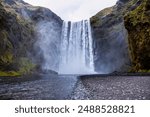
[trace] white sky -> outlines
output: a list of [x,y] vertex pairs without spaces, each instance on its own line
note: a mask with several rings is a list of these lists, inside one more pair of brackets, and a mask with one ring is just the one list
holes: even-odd
[[53,11],[53,12],[59,16],[64,20],[78,21],[83,19],[87,19],[99,12],[101,10],[107,7],[109,7],[115,5],[115,4],[117,0],[23,0],[26,2],[36,6],[41,6],[46,7]]

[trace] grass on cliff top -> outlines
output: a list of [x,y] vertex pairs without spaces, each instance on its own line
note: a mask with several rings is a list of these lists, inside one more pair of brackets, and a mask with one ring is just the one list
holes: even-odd
[[97,13],[97,14],[90,19],[91,20],[91,24],[95,26],[101,25],[99,24],[101,23],[100,18],[101,18],[111,13],[113,9],[113,7],[110,7],[106,8]]

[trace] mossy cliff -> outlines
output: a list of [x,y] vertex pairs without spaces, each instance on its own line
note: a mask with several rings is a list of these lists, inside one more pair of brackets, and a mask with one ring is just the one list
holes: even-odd
[[124,15],[129,12],[135,9],[140,3],[138,0],[118,0],[116,4],[116,5],[113,6],[105,9],[101,11],[91,18],[92,34],[93,34],[94,44],[94,55],[95,65],[96,71],[100,72],[109,73],[116,71],[123,72],[128,72],[131,66],[131,63],[128,48],[128,34],[126,28],[125,30],[124,21]]
[[[29,49],[32,45],[32,41],[34,34],[34,30],[30,23],[28,22],[12,9],[11,6],[1,1],[0,4],[0,76],[13,76],[20,75],[24,74],[30,70],[26,70],[22,71],[19,69],[25,69],[25,65],[26,66],[31,63],[26,62],[26,65],[21,63],[22,61],[23,63],[22,58],[25,57],[26,59],[30,59],[27,56],[27,52],[31,50]],[[29,68],[27,69],[32,69],[33,67]]]
[[32,71],[36,71],[40,69],[41,57],[41,55],[37,57],[36,54],[37,52],[35,51],[34,44],[36,43],[37,39],[36,35],[37,35],[36,25],[41,21],[45,21],[47,20],[55,22],[59,24],[58,22],[61,22],[60,18],[48,9],[40,7],[35,7],[28,4],[21,0],[0,0],[0,76],[16,76],[23,75],[28,73],[32,73]]
[[131,71],[137,72],[141,72],[150,70],[150,1],[148,0],[139,0],[139,1],[141,4],[135,9],[127,14],[124,19],[125,19],[125,26],[128,31],[128,35],[129,45],[130,54],[132,62],[132,69]]

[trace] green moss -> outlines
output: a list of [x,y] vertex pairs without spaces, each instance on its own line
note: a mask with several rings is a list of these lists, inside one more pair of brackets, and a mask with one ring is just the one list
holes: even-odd
[[125,16],[125,26],[128,31],[129,37],[128,35],[129,49],[131,58],[133,67],[132,66],[132,71],[139,72],[141,70],[149,71],[148,70],[150,69],[150,18],[148,14],[150,10],[149,4],[150,4],[148,0],[143,0],[141,4],[134,10],[129,13]]
[[13,71],[6,72],[2,71],[0,71],[0,76],[4,76],[2,77],[9,76],[21,76],[21,74],[19,72]]
[[2,62],[7,63],[7,64],[12,63],[13,59],[12,61],[13,57],[13,55],[9,52],[4,52],[6,53],[2,56],[0,57],[2,58],[0,58]]
[[0,71],[0,76],[11,76],[9,77],[14,76],[19,76],[32,73],[33,70],[35,69],[36,65],[32,63],[29,59],[24,57],[25,58],[20,58],[20,59],[17,64],[19,64],[19,69],[16,71]]
[[91,18],[91,25],[96,27],[96,26],[100,25],[100,21],[98,17],[94,16]]
[[36,65],[31,62],[28,58],[20,58],[19,67],[19,73],[22,74],[27,74],[31,72],[36,66]]
[[92,26],[96,26],[95,27],[100,25],[101,23],[101,18],[111,13],[113,8],[114,7],[108,7],[110,8],[106,8],[101,11],[94,16],[90,19],[91,21]]
[[[0,0],[0,76],[14,76],[27,74],[33,72],[31,71],[35,68],[35,64],[33,64],[31,60],[27,57],[27,53],[33,49],[33,45],[35,41],[34,38],[34,26],[31,21],[29,21],[23,18],[22,15],[17,12],[16,11],[14,8],[16,6],[6,5],[6,3],[2,2],[3,3],[2,5]],[[22,6],[18,7],[21,8]]]
[[146,6],[147,0],[144,0],[143,3],[134,10],[129,13],[127,17],[130,18],[130,21],[132,24],[134,26],[139,23],[141,22],[144,23],[149,22],[149,19],[147,15],[145,15]]
[[32,63],[29,59],[24,57],[25,58],[20,58],[20,59],[17,64],[19,64],[19,69],[16,71],[0,71],[0,76],[19,76],[32,73],[33,70],[35,69],[36,65]]
[[150,73],[150,70],[140,70],[137,72],[146,73]]
[[8,33],[5,31],[1,31],[0,34],[0,63],[2,67],[6,66],[12,63],[13,61],[13,53],[12,52],[13,48],[11,43],[8,39]]
[[8,38],[8,32],[4,30],[2,31],[0,31],[0,45],[1,49],[0,47],[1,54],[4,50],[11,50],[13,47],[11,43]]

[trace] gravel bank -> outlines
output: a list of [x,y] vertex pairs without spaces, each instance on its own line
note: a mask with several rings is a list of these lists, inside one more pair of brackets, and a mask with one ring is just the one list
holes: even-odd
[[71,99],[81,99],[100,100],[150,100],[150,76],[96,76],[94,77],[90,77],[86,78],[84,77],[78,82],[76,87],[73,93],[72,94]]

